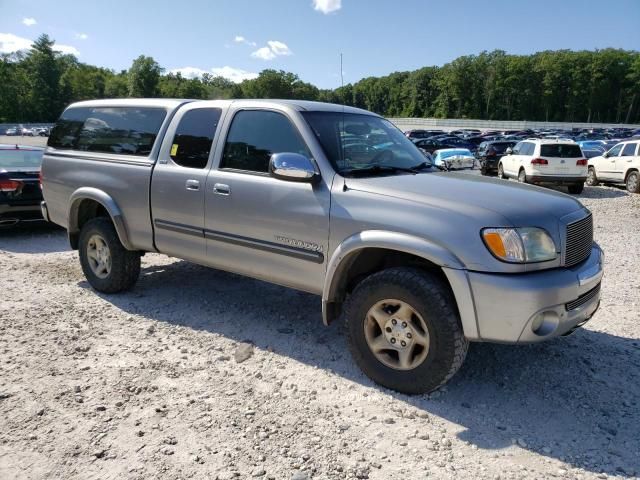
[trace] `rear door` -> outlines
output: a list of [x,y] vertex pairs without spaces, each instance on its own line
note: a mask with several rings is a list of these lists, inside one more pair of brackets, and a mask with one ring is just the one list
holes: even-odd
[[621,181],[621,182],[625,180],[625,176],[627,169],[631,167],[631,166],[638,157],[636,155],[636,150],[639,143],[634,142],[625,144],[621,151],[620,156],[615,157],[615,180]]
[[204,199],[207,174],[209,169],[213,143],[215,139],[223,110],[213,102],[207,103],[200,102],[186,105],[176,115],[166,134],[152,177],[151,194],[151,207],[156,246],[162,253],[202,263],[206,263],[206,245],[204,237]]
[[578,165],[578,161],[584,159],[581,149],[576,143],[542,143],[540,146],[540,157],[548,162],[546,166],[543,165],[544,174],[554,176],[568,176],[575,177],[579,176],[586,177],[587,169],[586,165]]

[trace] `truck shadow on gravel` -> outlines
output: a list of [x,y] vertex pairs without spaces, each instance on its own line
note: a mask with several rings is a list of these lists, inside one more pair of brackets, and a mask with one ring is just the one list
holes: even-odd
[[[556,459],[592,472],[616,475],[632,475],[640,470],[640,340],[620,337],[583,328],[572,336],[541,344],[526,346],[473,344],[462,369],[442,391],[430,396],[407,396],[377,386],[361,373],[352,361],[346,345],[341,324],[324,327],[321,320],[319,297],[181,261],[166,265],[145,268],[135,290],[125,294],[101,297],[124,311],[157,321],[214,333],[238,342],[249,341],[255,346],[334,373],[370,389],[375,389],[406,404],[444,418],[463,427],[458,437],[480,449],[496,451],[513,444],[552,459]],[[606,312],[601,311],[592,321],[595,326]],[[80,282],[81,287],[90,288],[86,282]]]

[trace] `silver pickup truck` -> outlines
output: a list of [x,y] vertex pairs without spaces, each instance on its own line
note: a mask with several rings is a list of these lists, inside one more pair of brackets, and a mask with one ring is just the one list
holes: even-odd
[[450,379],[463,363],[470,341],[530,343],[567,335],[590,319],[599,306],[604,253],[593,241],[593,221],[590,212],[570,196],[528,185],[459,173],[438,172],[403,134],[384,118],[360,109],[306,101],[234,100],[198,101],[154,99],[84,101],[67,107],[51,133],[42,166],[43,216],[67,229],[72,248],[79,250],[80,261],[88,282],[99,292],[114,293],[134,287],[140,272],[141,254],[157,252],[320,295],[324,324],[343,316],[352,356],[366,374],[381,385],[407,393],[429,392]]

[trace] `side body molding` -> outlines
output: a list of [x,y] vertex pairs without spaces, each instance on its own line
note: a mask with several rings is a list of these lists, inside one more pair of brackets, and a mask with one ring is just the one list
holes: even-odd
[[[465,333],[470,338],[477,337],[477,328],[473,302],[469,305],[471,299],[470,288],[464,278],[466,274],[465,266],[455,255],[443,246],[426,239],[402,233],[377,230],[370,230],[355,234],[343,241],[335,250],[328,264],[323,290],[322,303],[323,323],[328,324],[336,317],[335,304],[342,302],[341,279],[351,266],[359,251],[368,248],[380,248],[398,251],[421,257],[443,268],[444,272],[451,283],[461,316]],[[458,291],[462,289],[467,291]]]
[[111,196],[105,192],[99,189],[91,187],[83,187],[78,189],[71,195],[69,203],[70,204],[68,216],[68,230],[70,238],[79,233],[78,218],[79,209],[82,201],[88,199],[96,201],[103,206],[110,216],[114,224],[116,231],[121,242],[124,247],[129,250],[136,250],[130,243],[127,231],[121,210]]

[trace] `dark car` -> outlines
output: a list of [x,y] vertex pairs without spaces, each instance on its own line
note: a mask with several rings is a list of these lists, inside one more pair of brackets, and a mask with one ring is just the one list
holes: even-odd
[[496,141],[488,141],[480,144],[476,153],[476,158],[480,161],[481,175],[487,175],[497,173],[498,162],[506,153],[507,148],[511,148],[518,142],[512,141],[503,141],[500,140]]
[[422,139],[414,140],[415,145],[423,151],[428,153],[433,154],[436,150],[449,148],[453,148],[457,146],[452,143],[435,139],[429,139]]
[[439,135],[445,133],[441,130],[431,130],[419,129],[410,130],[405,132],[405,136],[410,139],[413,140],[429,138],[435,135]]
[[39,182],[40,171],[44,149],[40,147],[12,145],[0,145],[0,227],[12,226],[24,221],[43,221],[40,204],[43,198]]

